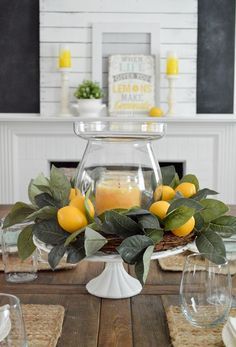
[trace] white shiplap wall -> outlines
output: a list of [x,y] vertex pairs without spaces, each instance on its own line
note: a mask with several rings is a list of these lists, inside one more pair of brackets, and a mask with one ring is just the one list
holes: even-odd
[[[167,51],[172,50],[176,52],[180,59],[180,73],[179,78],[176,82],[176,98],[177,104],[176,109],[178,115],[189,116],[196,114],[196,67],[197,45],[197,0],[118,0],[56,0],[40,0],[40,67],[41,115],[46,116],[54,116],[59,112],[60,90],[60,74],[57,68],[57,61],[59,46],[62,42],[68,43],[72,51],[73,65],[70,76],[70,82],[71,102],[75,101],[73,94],[76,86],[85,79],[92,79],[92,23],[123,23],[160,23],[161,60],[160,64],[161,68],[160,95],[162,108],[167,108],[166,103],[168,89],[165,77],[165,63]],[[130,39],[127,33],[127,41],[123,35],[117,35],[114,43],[114,35],[104,37],[103,50],[104,61],[103,68],[103,80],[106,81],[107,71],[106,59],[109,53],[125,53],[127,44],[130,53]],[[132,53],[148,53],[149,42],[146,35],[141,34],[132,40]]]

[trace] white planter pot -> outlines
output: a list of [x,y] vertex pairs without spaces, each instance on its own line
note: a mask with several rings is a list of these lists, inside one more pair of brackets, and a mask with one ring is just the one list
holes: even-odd
[[79,99],[78,102],[78,111],[80,116],[91,117],[99,117],[101,110],[106,106],[103,104],[101,99]]

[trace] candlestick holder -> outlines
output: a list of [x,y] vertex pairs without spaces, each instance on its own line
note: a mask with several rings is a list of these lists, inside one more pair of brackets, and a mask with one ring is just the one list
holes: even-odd
[[69,73],[68,69],[64,68],[62,68],[60,69],[61,77],[61,86],[60,105],[60,116],[63,117],[71,117],[72,115],[70,111],[69,100]]
[[168,97],[167,95],[168,110],[166,115],[169,116],[173,116],[175,113],[175,92],[174,88],[175,86],[175,82],[178,78],[178,76],[176,75],[166,75],[166,77],[168,80]]

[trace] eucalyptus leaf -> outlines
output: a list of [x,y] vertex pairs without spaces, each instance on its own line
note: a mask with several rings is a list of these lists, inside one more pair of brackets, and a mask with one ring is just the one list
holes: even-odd
[[55,200],[52,196],[47,193],[40,193],[40,194],[35,196],[34,198],[36,205],[40,208],[44,208],[42,207],[49,206],[60,207],[60,203]]
[[153,240],[148,237],[144,235],[135,235],[129,237],[122,241],[122,243],[116,248],[118,252],[121,256],[124,261],[129,264],[134,264],[147,247],[151,245],[153,246]]
[[181,206],[186,206],[195,209],[196,213],[197,212],[203,209],[203,206],[199,203],[196,201],[189,198],[178,198],[180,199],[173,200],[170,204],[170,206],[167,212],[168,213],[169,213],[175,209]]
[[149,237],[155,244],[157,244],[163,239],[164,231],[161,229],[145,229],[145,235]]
[[33,225],[29,225],[25,227],[20,233],[17,240],[17,245],[19,257],[23,260],[27,259],[31,254],[35,251],[36,247],[33,242],[33,236],[32,229]]
[[153,253],[154,247],[155,246],[151,245],[147,247],[143,254],[142,258],[137,261],[135,265],[135,271],[137,279],[139,280],[142,285],[145,283],[149,270],[150,263],[151,257]]
[[56,207],[50,206],[46,206],[42,208],[41,209],[36,211],[29,215],[26,219],[28,221],[35,221],[37,219],[41,219],[46,220],[50,219],[55,216],[56,216],[58,209]]
[[119,213],[112,210],[105,212],[105,220],[102,226],[102,231],[109,234],[115,234],[122,237],[129,237],[129,236],[138,234],[142,233],[142,230],[140,226],[134,221],[130,218],[124,215]]
[[198,192],[191,197],[191,199],[193,199],[197,201],[199,201],[206,198],[209,195],[215,195],[219,194],[215,191],[207,188],[205,188],[198,191]]
[[68,233],[63,230],[55,219],[52,219],[44,221],[34,224],[33,229],[33,234],[41,241],[47,244],[54,246],[64,243],[68,236]]
[[196,191],[200,190],[199,189],[199,182],[196,176],[192,174],[188,174],[184,176],[180,181],[180,183],[187,182],[191,183],[195,185]]
[[165,230],[172,230],[177,228],[183,225],[184,224],[194,215],[195,211],[193,208],[190,208],[186,206],[181,206],[179,207],[167,214],[167,215],[163,221]]
[[201,204],[204,208],[200,213],[205,222],[206,223],[210,222],[215,219],[219,217],[225,213],[229,210],[228,206],[226,205],[222,202],[218,200],[212,199],[205,199],[200,201]]
[[66,251],[66,247],[62,244],[61,244],[52,248],[48,255],[48,262],[51,268],[54,270],[59,263],[60,261],[63,257]]
[[150,213],[149,214],[143,215],[138,218],[138,224],[144,229],[161,229],[160,224],[157,217]]
[[215,263],[220,264],[222,263],[222,257],[226,256],[225,246],[223,241],[221,237],[216,233],[210,230],[205,230],[207,231],[203,231],[197,236],[196,241],[196,245],[200,253],[204,253],[207,254],[208,259],[209,259]]
[[50,174],[50,187],[52,194],[53,198],[57,201],[61,203],[61,206],[64,206],[68,204],[69,200],[69,196],[71,188],[70,182],[69,182],[68,178],[64,175],[62,171],[54,166],[52,166]]
[[174,165],[169,165],[171,166],[167,166],[161,167],[162,179],[163,185],[170,185],[173,180],[175,177],[176,172],[175,167]]
[[94,254],[99,250],[108,242],[105,237],[104,237],[100,234],[92,229],[88,227],[87,227],[85,231],[85,240],[84,245],[86,256],[90,256]]
[[26,204],[22,202],[16,202],[11,209],[7,216],[5,217],[3,225],[3,228],[6,228],[13,225],[24,222],[28,216],[34,212],[35,211],[35,207],[31,205]]
[[70,234],[67,238],[64,244],[66,246],[68,245],[77,238],[77,236],[81,234],[81,233],[85,231],[85,228],[82,228]]
[[222,237],[226,238],[230,237],[234,234],[236,234],[236,217],[234,216],[230,216],[226,215],[228,216],[222,216],[216,219],[211,221],[208,229],[216,232]]

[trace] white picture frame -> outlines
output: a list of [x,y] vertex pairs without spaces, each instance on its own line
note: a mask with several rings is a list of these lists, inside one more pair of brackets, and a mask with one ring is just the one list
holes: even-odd
[[155,90],[155,104],[158,105],[160,104],[160,45],[160,27],[159,23],[93,23],[92,30],[92,79],[98,82],[102,87],[102,78],[103,70],[102,72],[103,54],[103,35],[111,33],[124,33],[131,34],[135,33],[146,34],[150,35],[150,46],[148,54],[154,56],[155,62],[155,83],[157,87]]

